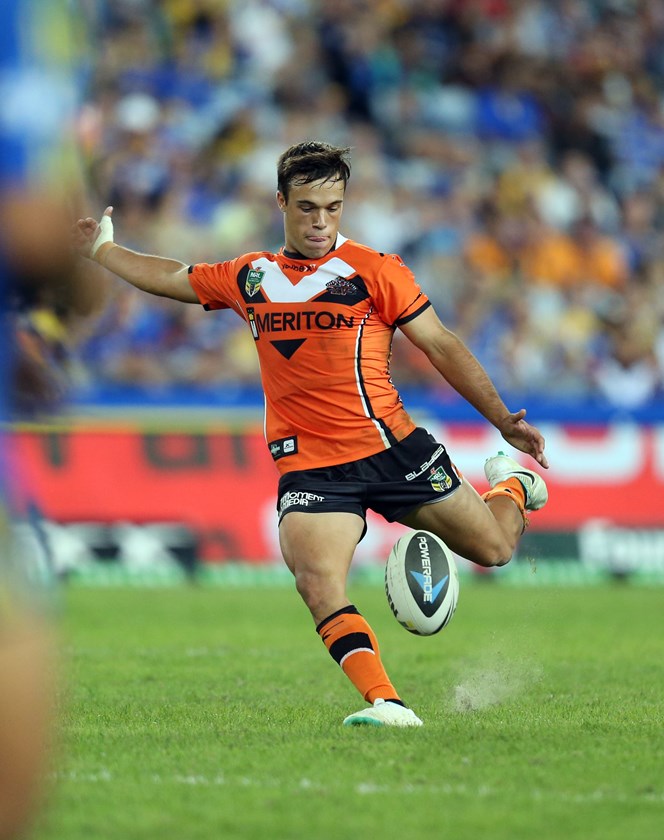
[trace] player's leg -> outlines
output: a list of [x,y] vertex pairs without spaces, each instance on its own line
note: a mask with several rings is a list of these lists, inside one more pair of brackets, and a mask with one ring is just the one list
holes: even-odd
[[400,519],[402,523],[412,528],[430,531],[445,541],[452,551],[482,566],[490,567],[504,565],[511,559],[524,525],[523,515],[517,504],[506,496],[497,496],[485,503],[477,492],[466,480],[453,493],[436,502],[425,504]]
[[503,565],[509,561],[527,524],[526,510],[539,510],[549,500],[546,484],[539,474],[520,466],[518,462],[501,452],[485,462],[485,473],[491,489],[480,497],[471,485],[465,482],[449,496],[434,503],[423,505],[401,520],[412,527],[430,530],[445,540],[453,551],[483,566]]
[[282,553],[286,564],[294,576],[297,589],[311,613],[316,625],[333,613],[349,605],[346,589],[348,573],[356,547],[363,533],[364,521],[358,514],[345,512],[330,512],[314,513],[298,511],[292,511],[284,515],[279,526],[279,536]]
[[355,549],[363,533],[365,520],[357,514],[345,512],[328,512],[318,513],[291,511],[282,517],[279,529],[281,547],[284,559],[295,578],[297,590],[312,614],[317,630],[330,654],[363,697],[373,704],[377,699],[390,701],[377,711],[385,718],[367,722],[391,725],[418,725],[399,723],[397,718],[416,718],[412,712],[402,707],[400,699],[383,666],[376,637],[368,623],[348,598],[346,589],[348,573]]

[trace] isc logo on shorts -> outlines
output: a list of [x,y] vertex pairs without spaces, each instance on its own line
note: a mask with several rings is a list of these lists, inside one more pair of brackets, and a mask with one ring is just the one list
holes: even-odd
[[[406,481],[411,481],[419,477],[428,469],[442,456],[445,451],[444,447],[442,445],[437,447],[435,451],[427,461],[423,463],[416,469],[408,473],[405,477]],[[432,476],[434,472],[433,467],[431,470]],[[445,474],[444,469],[442,474]]]

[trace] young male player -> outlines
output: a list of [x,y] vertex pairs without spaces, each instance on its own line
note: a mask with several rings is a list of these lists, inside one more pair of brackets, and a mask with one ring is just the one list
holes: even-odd
[[389,360],[392,337],[397,327],[426,354],[439,373],[501,433],[505,440],[547,468],[542,434],[524,420],[526,410],[510,413],[478,361],[458,338],[443,326],[412,274],[396,255],[382,254],[342,236],[338,231],[350,172],[349,150],[309,141],[288,148],[279,159],[277,203],[284,216],[285,246],[276,254],[257,250],[224,263],[187,265],[179,261],[137,253],[114,243],[110,206],[99,223],[90,218],[79,221],[76,240],[79,251],[146,292],[204,306],[208,310],[231,308],[245,321],[256,343],[266,401],[266,442],[281,474],[278,491],[279,533],[283,557],[329,651],[371,707],[348,716],[343,723],[417,727],[423,722],[402,703],[382,664],[375,634],[346,595],[347,578],[355,548],[364,533],[366,509],[371,508],[389,520],[437,533],[453,551],[484,567],[508,563],[525,525],[525,511],[543,507],[548,495],[542,478],[503,454],[487,460],[486,474],[492,489],[482,498],[455,470],[444,446],[410,419],[390,379]]

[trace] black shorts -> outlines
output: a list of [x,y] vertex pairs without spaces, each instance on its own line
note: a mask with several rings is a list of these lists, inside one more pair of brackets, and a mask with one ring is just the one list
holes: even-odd
[[401,442],[391,448],[365,458],[343,464],[313,469],[288,472],[279,481],[277,508],[280,519],[290,511],[312,512],[353,512],[365,519],[367,508],[377,512],[388,521],[398,521],[421,505],[437,502],[455,491],[461,483],[461,478],[452,464],[444,446],[436,441],[425,429],[417,428]]

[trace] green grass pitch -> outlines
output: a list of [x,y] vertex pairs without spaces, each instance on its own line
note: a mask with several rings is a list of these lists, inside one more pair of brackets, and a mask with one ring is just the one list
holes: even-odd
[[609,583],[585,588],[509,588],[491,582],[463,580],[458,610],[450,626],[433,638],[415,638],[396,625],[380,587],[357,583],[351,595],[377,631],[387,669],[405,699],[426,722],[418,730],[347,729],[340,720],[364,704],[326,652],[294,590],[277,586],[228,589],[211,587],[69,589],[63,595],[60,629],[62,665],[58,705],[58,747],[53,756],[49,800],[35,832],[36,840],[279,840],[355,838],[455,838],[655,840],[664,836],[664,588]]

